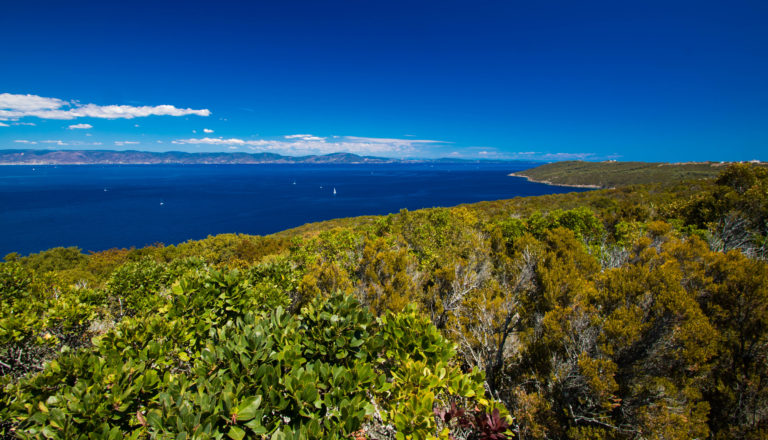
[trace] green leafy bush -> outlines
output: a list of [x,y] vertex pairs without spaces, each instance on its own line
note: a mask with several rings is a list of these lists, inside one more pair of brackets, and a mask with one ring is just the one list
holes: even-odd
[[620,189],[536,197],[317,223],[267,237],[227,234],[177,245],[106,251],[84,256],[77,248],[59,248],[26,257],[10,254],[0,269],[0,436],[15,438],[239,438],[498,439],[514,437],[523,439],[764,438],[768,428],[768,354],[767,171],[743,165],[728,168],[716,181],[624,187]]

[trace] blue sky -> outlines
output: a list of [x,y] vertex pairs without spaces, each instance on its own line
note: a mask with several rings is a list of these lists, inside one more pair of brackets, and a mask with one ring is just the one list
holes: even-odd
[[605,1],[321,1],[165,2],[71,1],[24,1],[3,3],[0,22],[0,148],[49,148],[269,152],[285,154],[311,154],[341,151],[392,157],[451,157],[556,160],[576,158],[663,161],[768,159],[768,1]]

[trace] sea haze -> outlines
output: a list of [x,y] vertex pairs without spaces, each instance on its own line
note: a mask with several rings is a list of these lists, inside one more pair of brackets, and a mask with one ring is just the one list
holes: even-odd
[[139,247],[155,243],[173,244],[221,233],[269,234],[311,222],[341,217],[398,212],[401,208],[414,209],[545,194],[584,190],[533,183],[507,174],[537,165],[532,163],[513,162],[502,164],[447,164],[443,163],[328,165],[295,164],[229,165],[0,166],[0,256],[13,252],[27,254],[58,246],[76,246],[89,252],[118,247]]

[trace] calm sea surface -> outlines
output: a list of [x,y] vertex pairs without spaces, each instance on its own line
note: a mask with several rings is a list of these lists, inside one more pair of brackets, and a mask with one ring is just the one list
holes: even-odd
[[76,246],[86,250],[102,250],[115,247],[139,247],[158,242],[173,244],[214,234],[233,232],[264,235],[311,222],[341,217],[398,212],[402,208],[412,209],[580,190],[533,183],[506,174],[536,165],[519,162],[504,164],[275,165],[191,165],[81,166],[0,166],[0,258],[11,251],[26,254],[58,246]]

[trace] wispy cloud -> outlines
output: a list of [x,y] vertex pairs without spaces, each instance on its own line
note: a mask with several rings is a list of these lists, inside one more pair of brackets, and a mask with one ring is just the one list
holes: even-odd
[[316,136],[309,134],[295,134],[293,135],[288,135],[283,137],[286,139],[297,139],[307,141],[323,141],[326,139],[323,137]]
[[504,156],[509,159],[528,160],[553,161],[576,160],[593,160],[606,159],[591,152],[553,152],[531,151],[518,151],[516,152],[505,152]]
[[600,156],[591,152],[551,152],[530,150],[528,151],[507,151],[488,146],[470,146],[447,154],[452,157],[511,160],[551,161],[576,160],[597,160],[611,158]]
[[237,138],[231,138],[227,139],[221,138],[214,138],[204,137],[206,138],[201,138],[179,139],[171,142],[175,144],[195,144],[218,145],[260,145],[268,143],[270,141],[256,140],[245,140]]
[[378,138],[346,136],[335,137],[331,139],[308,134],[287,135],[277,140],[264,139],[218,138],[207,137],[201,138],[179,139],[172,141],[176,144],[197,145],[210,145],[232,147],[246,147],[253,151],[266,151],[292,155],[303,154],[327,154],[337,152],[346,152],[358,154],[375,154],[389,156],[411,154],[431,144],[443,144],[443,141],[429,140]]
[[90,129],[94,127],[90,124],[82,123],[81,124],[77,124],[71,125],[68,127],[70,130],[77,129]]
[[58,146],[65,146],[69,145],[69,144],[61,140],[42,140],[41,143],[50,144],[54,144]]
[[46,144],[57,146],[68,147],[79,147],[100,146],[104,144],[101,142],[91,142],[75,141],[51,140],[45,140],[35,141],[20,139],[13,142],[27,145]]
[[547,160],[553,160],[557,161],[562,160],[578,160],[595,159],[595,153],[575,153],[559,152],[557,153],[545,153],[540,157]]
[[76,101],[70,102],[56,98],[51,98],[28,94],[27,95],[3,93],[0,96],[0,120],[8,120],[26,117],[37,117],[43,119],[53,119],[68,120],[83,117],[87,117],[107,119],[128,119],[151,116],[184,116],[188,115],[209,116],[211,111],[204,109],[178,108],[172,105],[142,106],[82,104]]
[[449,142],[434,140],[403,139],[387,138],[360,137],[354,136],[344,136],[343,138],[350,142],[373,143],[382,144],[399,145],[422,144],[445,144]]
[[205,129],[204,127],[203,132],[207,134],[214,133],[214,130],[206,128]]
[[114,141],[114,143],[116,146],[135,145],[140,143],[136,141],[135,141]]
[[9,127],[9,125],[4,123],[0,122],[0,127]]

